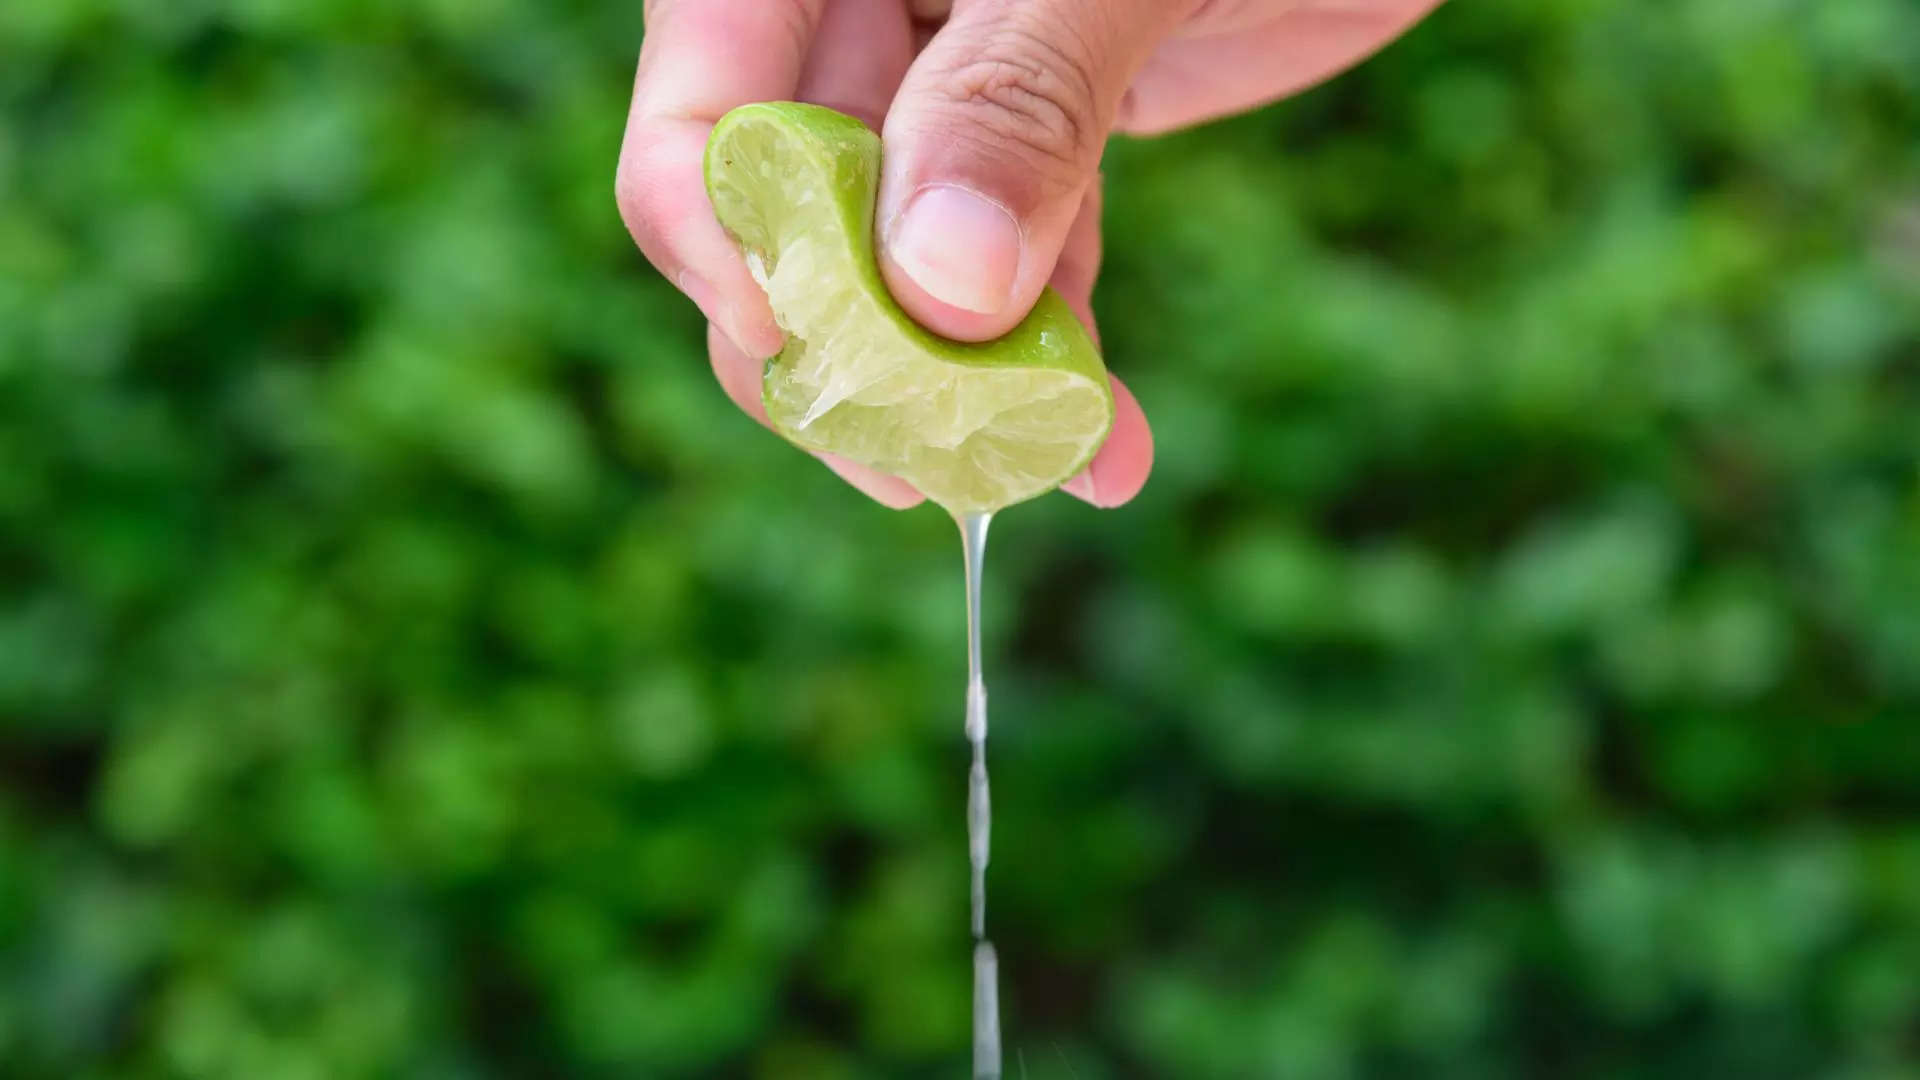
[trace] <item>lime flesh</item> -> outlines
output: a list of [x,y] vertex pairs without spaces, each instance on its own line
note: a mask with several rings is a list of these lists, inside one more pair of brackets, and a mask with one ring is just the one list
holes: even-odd
[[1058,295],[1048,289],[1026,319],[1000,340],[974,344],[942,339],[919,326],[894,301],[882,281],[873,253],[873,218],[880,163],[880,139],[859,121],[828,109],[793,102],[742,106],[721,119],[707,143],[706,185],[718,218],[741,246],[786,336],[785,348],[767,364],[762,391],[769,418],[782,435],[805,448],[837,454],[902,478],[953,513],[987,512],[1039,495],[1083,469],[1112,427],[1113,399],[1104,367],[1088,334]]

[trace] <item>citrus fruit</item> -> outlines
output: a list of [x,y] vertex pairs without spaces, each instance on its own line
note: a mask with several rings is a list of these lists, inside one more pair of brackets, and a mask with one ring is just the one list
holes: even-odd
[[906,480],[935,502],[956,513],[991,511],[1044,493],[1084,468],[1108,433],[1114,412],[1111,388],[1096,347],[1060,296],[1048,289],[1025,320],[997,341],[962,344],[924,330],[897,305],[882,281],[873,251],[873,222],[881,152],[879,137],[857,119],[818,106],[780,102],[746,105],[722,117],[708,140],[705,179],[718,220],[739,243],[787,338],[784,348],[766,364],[762,391],[767,413],[776,430],[801,447],[840,455]]

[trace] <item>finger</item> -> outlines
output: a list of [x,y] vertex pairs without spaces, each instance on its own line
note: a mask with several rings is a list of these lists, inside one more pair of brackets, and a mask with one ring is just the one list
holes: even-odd
[[737,248],[717,222],[705,192],[702,163],[706,138],[714,121],[739,104],[792,97],[825,0],[656,0],[647,7],[647,22],[616,182],[616,193],[623,219],[647,258],[747,352],[765,356],[777,351],[783,340],[762,292],[752,278]]
[[910,24],[900,0],[828,0],[795,94],[797,100],[826,106],[859,118],[877,131],[914,55]]
[[1029,311],[1053,269],[1098,162],[1116,109],[1127,84],[1184,6],[1159,0],[958,0],[948,21],[914,62],[885,122],[886,147],[878,211],[881,263],[887,284],[905,309],[928,328],[950,337],[977,341],[1005,333]]
[[[708,345],[710,364],[725,394],[751,417],[772,430],[760,392],[765,363],[742,352],[719,327],[708,325]],[[924,497],[908,483],[858,463],[830,454],[810,452],[849,484],[881,504],[894,509],[908,509],[924,501]]]
[[707,338],[710,363],[717,380],[728,397],[748,415],[771,430],[772,426],[765,409],[762,393],[762,383],[766,362],[744,353],[719,326],[709,323]]
[[1149,59],[1124,97],[1115,128],[1136,135],[1157,134],[1251,109],[1297,92],[1338,74],[1384,47],[1439,4],[1440,0],[1318,0],[1286,11],[1254,28],[1169,39]]
[[1130,390],[1116,377],[1112,383],[1115,408],[1114,425],[1108,437],[1087,468],[1061,486],[1063,490],[1097,507],[1106,508],[1118,507],[1134,498],[1144,486],[1152,468],[1154,453],[1153,436],[1143,411]]
[[[1114,427],[1089,466],[1063,484],[1061,489],[1095,506],[1115,507],[1133,498],[1144,485],[1153,461],[1153,439],[1144,414],[1130,391],[1116,378],[1113,383],[1116,413]],[[1091,295],[1101,264],[1101,186],[1096,178],[1069,233],[1051,283],[1098,341],[1091,305]]]
[[1097,174],[1083,198],[1078,214],[1069,230],[1049,283],[1063,298],[1091,335],[1097,347],[1101,340],[1090,301],[1103,259],[1102,225],[1103,179]]
[[951,12],[952,0],[908,0],[907,6],[912,27],[914,53],[921,51],[945,22]]
[[903,510],[917,506],[924,501],[924,496],[904,480],[880,472],[870,467],[832,454],[814,453],[816,457],[855,489],[890,509]]

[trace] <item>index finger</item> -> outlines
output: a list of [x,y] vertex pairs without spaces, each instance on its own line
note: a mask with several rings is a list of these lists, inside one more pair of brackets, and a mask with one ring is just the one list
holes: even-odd
[[752,278],[735,244],[718,224],[705,191],[702,164],[706,140],[714,122],[739,104],[792,98],[826,0],[651,0],[646,7],[646,26],[616,180],[616,197],[623,218],[643,254],[744,350],[759,358],[777,353],[784,341],[763,293]]

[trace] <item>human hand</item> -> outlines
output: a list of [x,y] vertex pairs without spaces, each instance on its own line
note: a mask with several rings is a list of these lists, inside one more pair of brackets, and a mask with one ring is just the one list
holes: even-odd
[[[798,100],[830,106],[882,127],[885,148],[875,232],[882,275],[899,304],[927,329],[957,340],[986,340],[1012,329],[1051,283],[1092,331],[1091,295],[1101,256],[1099,161],[1110,132],[1161,133],[1263,104],[1319,82],[1371,54],[1436,6],[1440,0],[646,0],[646,32],[616,183],[621,213],[642,251],[707,315],[710,362],[728,396],[764,424],[760,370],[784,343],[766,300],[710,209],[702,173],[703,147],[714,122],[733,107],[760,100]],[[1090,466],[1061,487],[1096,506],[1118,506],[1138,493],[1152,465],[1152,436],[1136,399],[1115,379],[1115,428]],[[853,462],[821,455],[840,476],[884,504],[901,509],[922,501],[911,485]]]

